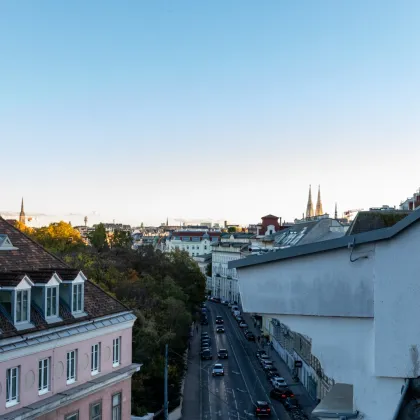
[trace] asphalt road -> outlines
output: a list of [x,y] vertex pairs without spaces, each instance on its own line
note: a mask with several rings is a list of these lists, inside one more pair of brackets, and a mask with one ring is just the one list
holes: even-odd
[[[259,400],[269,401],[272,409],[271,419],[288,420],[289,416],[282,405],[276,401],[270,401],[269,394],[271,387],[256,358],[257,344],[247,341],[228,307],[220,304],[207,302],[209,325],[201,327],[201,331],[208,331],[212,341],[213,361],[198,361],[199,367],[198,371],[200,388],[198,401],[194,400],[188,404],[199,404],[196,412],[200,414],[200,420],[249,419],[254,417],[255,407],[255,402]],[[217,351],[223,348],[228,350],[229,358],[219,361],[223,364],[225,371],[225,377],[212,377],[212,366],[218,362]],[[215,316],[220,315],[224,318],[225,333],[216,333]],[[191,419],[184,417],[184,420],[198,420],[197,418]]]

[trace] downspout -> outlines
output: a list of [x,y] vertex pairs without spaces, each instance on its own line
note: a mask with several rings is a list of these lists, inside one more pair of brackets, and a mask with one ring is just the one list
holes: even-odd
[[392,420],[397,420],[398,417],[404,400],[407,393],[409,387],[410,381],[409,379],[406,379],[401,391],[401,397],[396,409],[396,410],[392,418]]

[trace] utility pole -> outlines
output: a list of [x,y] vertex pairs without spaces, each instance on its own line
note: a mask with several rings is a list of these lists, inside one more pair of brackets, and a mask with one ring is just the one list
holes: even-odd
[[165,355],[164,376],[164,420],[168,420],[169,416],[168,415],[168,344],[166,344],[165,347]]

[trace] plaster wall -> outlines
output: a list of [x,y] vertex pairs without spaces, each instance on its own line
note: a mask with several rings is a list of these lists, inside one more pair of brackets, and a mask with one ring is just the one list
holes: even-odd
[[360,411],[363,415],[365,420],[391,420],[401,396],[401,388],[405,382],[403,378],[374,377],[374,319],[358,318],[317,317],[283,316],[275,316],[294,331],[307,335],[312,338],[312,352],[319,360],[327,376],[334,378],[335,382],[353,384],[354,388],[354,410]]
[[359,249],[353,254],[353,258],[360,254],[364,255],[369,254],[369,258],[350,262],[350,249],[343,249],[296,258],[287,259],[261,265],[239,268],[239,289],[241,296],[244,312],[316,316],[373,317],[374,311],[373,298],[373,270],[375,257],[373,244]]
[[[60,345],[60,340],[56,340],[56,347],[52,349],[35,353],[23,357],[13,358],[12,352],[10,359],[0,364],[0,389],[5,391],[0,393],[0,415],[16,410],[39,401],[88,381],[92,378],[91,371],[91,346],[100,342],[100,372],[93,377],[97,378],[132,363],[132,327],[94,338],[88,338],[88,333],[80,335],[80,341],[74,344]],[[6,372],[8,368],[20,367],[19,380],[19,403],[6,408]],[[39,361],[46,358],[50,358],[50,391],[39,396],[38,389],[38,367]],[[67,352],[77,350],[76,370],[76,381],[68,386],[66,368]],[[121,364],[117,367],[113,367],[112,353],[113,341],[116,337],[121,337]]]
[[37,420],[65,420],[66,416],[73,413],[78,412],[80,420],[86,420],[90,419],[89,415],[90,411],[90,404],[95,403],[100,401],[102,404],[102,420],[112,420],[112,396],[117,393],[121,393],[122,403],[122,420],[130,420],[131,416],[131,378],[106,388],[96,393],[90,395],[80,400],[65,406],[61,407],[53,412],[38,417]]
[[420,375],[420,327],[418,321],[420,317],[420,272],[419,268],[420,242],[420,224],[419,222],[390,241],[382,241],[377,244],[376,262],[374,271],[375,303],[375,374],[379,376],[400,377],[416,377]]

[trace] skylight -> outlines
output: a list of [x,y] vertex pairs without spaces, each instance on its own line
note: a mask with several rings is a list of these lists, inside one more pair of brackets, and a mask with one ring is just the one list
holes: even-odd
[[19,248],[14,247],[7,234],[0,234],[0,251],[9,250],[15,250]]

